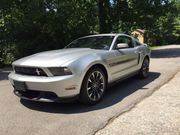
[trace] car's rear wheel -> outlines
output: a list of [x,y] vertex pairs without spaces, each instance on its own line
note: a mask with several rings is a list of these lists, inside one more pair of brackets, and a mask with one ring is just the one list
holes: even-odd
[[107,82],[106,77],[103,71],[99,68],[92,68],[94,69],[90,69],[86,74],[82,84],[80,95],[80,101],[85,104],[95,104],[99,102],[103,97],[106,89]]
[[141,68],[139,72],[139,77],[142,78],[147,78],[149,74],[149,59],[147,58],[145,58],[142,64]]

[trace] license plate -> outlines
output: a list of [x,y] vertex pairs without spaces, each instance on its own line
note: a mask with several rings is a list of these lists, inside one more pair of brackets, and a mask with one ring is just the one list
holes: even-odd
[[26,87],[25,82],[14,81],[14,88],[17,90],[22,91],[26,91]]

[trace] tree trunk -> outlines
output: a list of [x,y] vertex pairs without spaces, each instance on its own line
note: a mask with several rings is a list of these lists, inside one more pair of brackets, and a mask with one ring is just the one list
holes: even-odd
[[111,32],[111,24],[109,19],[111,19],[107,17],[109,17],[109,5],[110,7],[109,2],[109,0],[98,0],[98,4],[99,16],[98,15],[99,19],[99,32],[102,33],[107,33]]

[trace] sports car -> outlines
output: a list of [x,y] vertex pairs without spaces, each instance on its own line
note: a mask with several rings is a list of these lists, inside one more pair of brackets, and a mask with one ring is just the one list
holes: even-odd
[[95,104],[99,102],[103,97],[107,88],[112,82],[130,77],[137,74],[140,78],[144,78],[148,77],[150,59],[150,55],[151,51],[147,45],[141,43],[135,38],[125,34],[98,34],[96,35],[92,35],[79,38],[73,41],[63,49],[47,51],[38,53],[33,55],[22,58],[12,63],[13,71],[9,75],[9,79],[14,89],[14,93],[21,98],[28,100],[39,101],[56,102],[67,101],[77,99],[83,103],[88,104]]

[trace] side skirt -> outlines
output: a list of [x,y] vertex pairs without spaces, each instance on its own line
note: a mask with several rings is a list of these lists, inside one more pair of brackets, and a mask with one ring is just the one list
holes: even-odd
[[131,73],[127,75],[112,81],[108,83],[108,87],[107,85],[108,88],[118,83],[123,81],[136,75],[139,73],[139,70],[136,71]]

